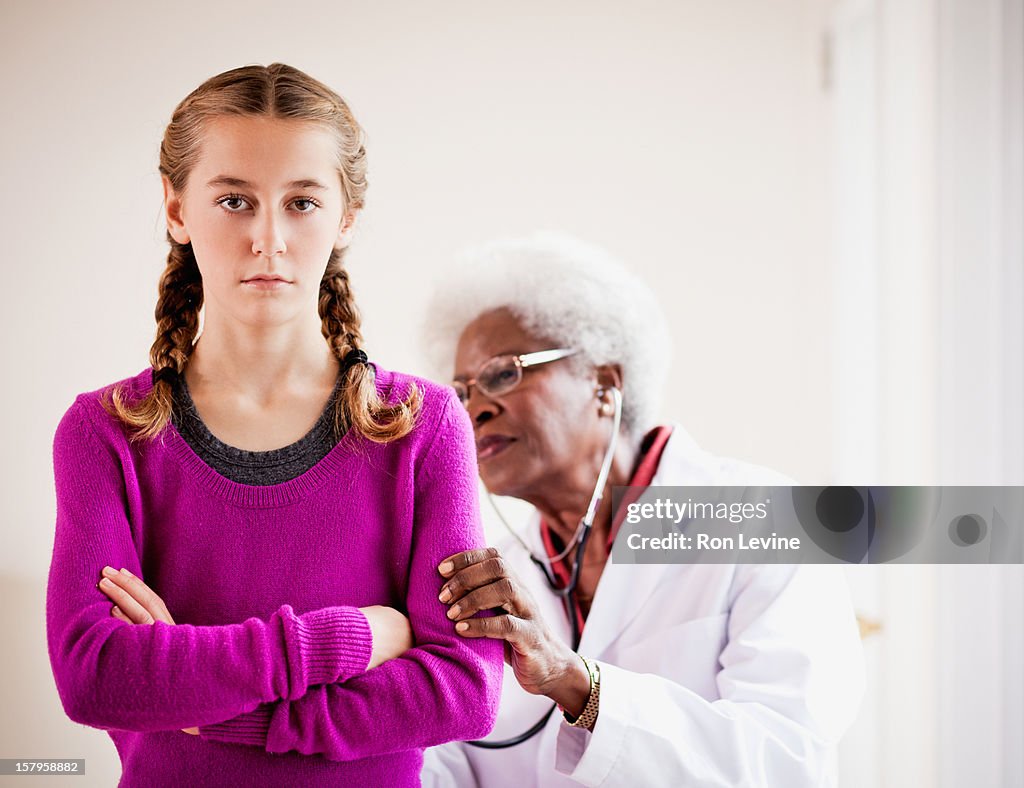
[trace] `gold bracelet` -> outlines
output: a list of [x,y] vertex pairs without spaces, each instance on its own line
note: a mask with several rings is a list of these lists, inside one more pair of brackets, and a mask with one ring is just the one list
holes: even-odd
[[590,690],[587,701],[579,717],[573,719],[568,713],[563,710],[563,715],[565,719],[571,726],[592,729],[597,719],[599,708],[600,684],[600,672],[598,663],[580,655],[588,672],[590,684]]

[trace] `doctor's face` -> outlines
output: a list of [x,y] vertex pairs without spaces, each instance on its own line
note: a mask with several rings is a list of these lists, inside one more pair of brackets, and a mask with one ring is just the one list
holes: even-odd
[[[531,502],[547,497],[549,489],[563,497],[577,486],[573,480],[583,464],[589,470],[594,452],[600,457],[608,429],[600,424],[595,380],[580,373],[570,360],[563,359],[523,370],[522,379],[516,387],[502,395],[486,396],[475,385],[470,388],[467,406],[474,429],[481,478],[492,493],[517,497]],[[517,355],[563,347],[558,341],[529,335],[509,310],[502,308],[482,314],[464,329],[457,346],[454,377],[465,382],[474,379],[483,365],[497,355]]]

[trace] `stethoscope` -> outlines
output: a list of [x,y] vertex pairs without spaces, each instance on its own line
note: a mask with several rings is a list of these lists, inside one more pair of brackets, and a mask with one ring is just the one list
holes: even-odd
[[[594,518],[602,499],[614,456],[620,427],[622,411],[622,395],[617,387],[610,388],[614,404],[614,418],[612,432],[600,471],[586,513],[582,519],[573,538],[562,553],[548,560],[539,559],[517,532],[509,526],[489,492],[488,497],[500,520],[527,552],[532,563],[540,569],[553,594],[561,598],[571,624],[573,652],[578,651],[581,638],[580,625],[576,614],[575,595],[586,545],[590,535]],[[514,737],[493,742],[483,741],[467,741],[468,745],[484,749],[503,749],[515,746],[528,740],[543,730],[558,705],[553,703],[551,708],[529,729]],[[564,588],[559,587],[551,566],[566,557],[573,549],[575,541],[574,563],[569,581]]]

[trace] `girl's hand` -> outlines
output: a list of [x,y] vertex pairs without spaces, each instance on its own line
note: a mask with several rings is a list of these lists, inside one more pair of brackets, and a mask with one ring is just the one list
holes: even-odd
[[367,669],[373,668],[388,660],[396,658],[412,647],[413,643],[411,627],[408,618],[396,609],[387,606],[375,605],[359,608],[367,619],[372,635],[372,648],[371,657]]
[[[449,606],[448,617],[454,621],[456,631],[463,637],[485,637],[505,640],[505,658],[523,689],[530,693],[548,696],[574,715],[581,713],[589,694],[589,675],[581,659],[547,627],[533,598],[494,548],[461,552],[446,559],[437,568],[445,580],[438,599]],[[496,615],[488,618],[472,618],[480,610],[492,610]]]
[[153,625],[158,620],[171,625],[175,623],[161,598],[141,580],[122,567],[119,573],[109,566],[103,569],[103,578],[97,587],[115,603],[111,612],[114,617],[128,623]]
[[[124,568],[119,572],[108,566],[102,572],[103,578],[98,585],[99,589],[115,603],[110,615],[129,624],[146,624],[151,625],[158,620],[171,625],[175,623],[161,598],[141,580]],[[197,727],[181,729],[190,735],[200,735]]]

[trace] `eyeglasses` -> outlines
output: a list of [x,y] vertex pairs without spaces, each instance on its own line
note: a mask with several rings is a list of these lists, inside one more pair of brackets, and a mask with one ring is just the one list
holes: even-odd
[[452,384],[462,404],[468,408],[471,387],[475,385],[482,394],[489,397],[499,396],[512,390],[519,385],[523,377],[523,369],[559,360],[575,354],[578,350],[569,348],[559,348],[518,355],[502,355],[491,358],[479,369],[475,378],[465,381],[456,379]]

